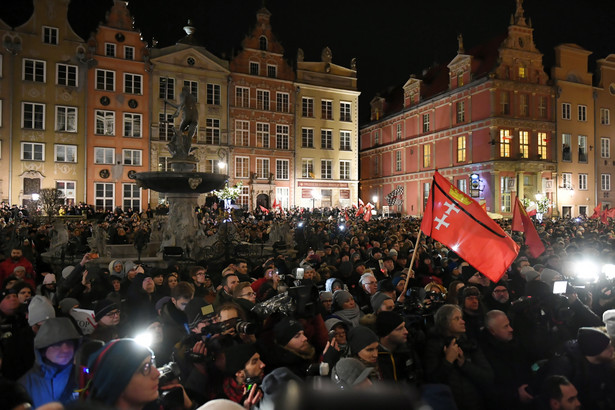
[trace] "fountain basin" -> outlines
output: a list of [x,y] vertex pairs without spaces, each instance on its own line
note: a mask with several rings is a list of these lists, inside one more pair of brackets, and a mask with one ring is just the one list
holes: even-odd
[[223,188],[228,179],[227,175],[222,174],[198,172],[153,171],[155,172],[140,172],[135,174],[134,177],[140,187],[164,193],[204,193]]

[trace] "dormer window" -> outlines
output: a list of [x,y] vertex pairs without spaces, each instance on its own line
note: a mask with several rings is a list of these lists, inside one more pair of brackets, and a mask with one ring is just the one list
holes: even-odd
[[527,75],[526,68],[524,67],[519,67],[518,70],[518,77],[521,79],[525,79]]
[[262,51],[267,51],[267,44],[268,42],[266,37],[265,36],[261,36],[259,40],[259,49]]
[[460,87],[464,85],[463,72],[457,74],[457,86]]

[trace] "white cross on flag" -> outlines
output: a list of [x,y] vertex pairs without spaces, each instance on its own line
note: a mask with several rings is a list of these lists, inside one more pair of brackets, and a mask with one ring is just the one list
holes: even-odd
[[499,225],[490,218],[480,204],[453,186],[449,181],[436,171],[434,175],[431,189],[421,226],[422,233],[443,244],[456,253],[463,259],[494,282],[498,281],[517,256],[520,247],[502,229]]

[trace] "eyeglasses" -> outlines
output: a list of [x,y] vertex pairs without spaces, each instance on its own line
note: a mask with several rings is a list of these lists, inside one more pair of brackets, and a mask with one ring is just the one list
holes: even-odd
[[256,295],[256,293],[252,291],[253,292],[249,292],[241,295],[243,297],[247,296],[251,297]]
[[149,361],[141,366],[138,371],[144,376],[148,376],[151,372],[152,368],[155,368],[156,364],[155,363],[155,358],[151,357]]
[[112,317],[113,316],[119,316],[120,314],[120,310],[114,310],[110,312],[105,315],[106,316]]

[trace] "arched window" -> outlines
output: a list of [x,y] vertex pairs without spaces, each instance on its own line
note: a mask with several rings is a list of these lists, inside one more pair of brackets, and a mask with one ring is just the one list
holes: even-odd
[[259,40],[259,46],[260,50],[265,51],[267,50],[267,42],[268,42],[266,37],[265,36],[261,36]]

